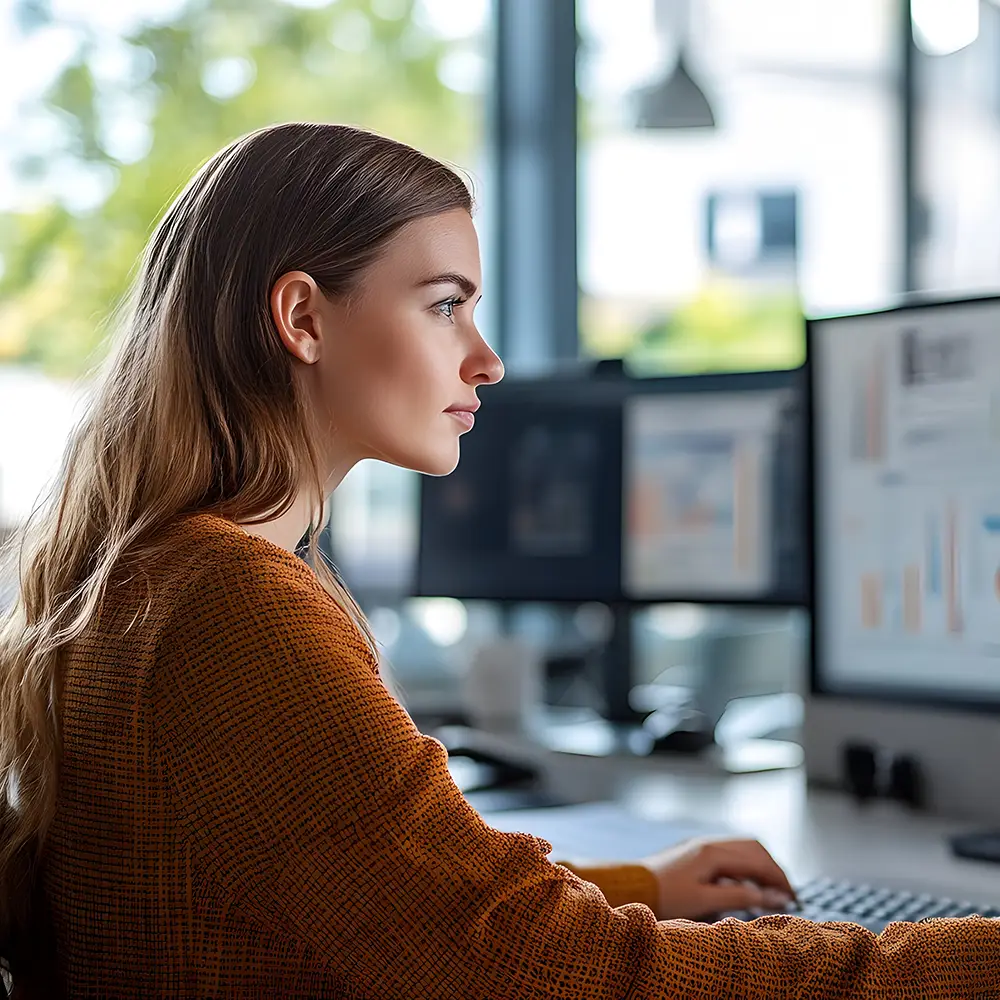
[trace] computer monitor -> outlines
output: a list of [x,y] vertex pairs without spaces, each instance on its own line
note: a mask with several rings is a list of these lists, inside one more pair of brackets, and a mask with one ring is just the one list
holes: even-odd
[[1000,781],[995,763],[1000,747],[1000,538],[1000,297],[913,305],[875,313],[815,320],[808,323],[810,443],[814,518],[812,552],[814,609],[810,694],[805,735],[807,767],[814,780],[835,784],[840,778],[843,745],[854,740],[918,758],[926,773],[932,807],[957,814],[1000,818]]
[[622,592],[625,599],[646,602],[738,603],[796,605],[805,601],[805,527],[804,452],[801,371],[781,371],[642,380],[627,390],[624,405]]
[[454,472],[444,477],[421,477],[419,542],[415,588],[417,595],[506,601],[613,601],[619,598],[621,499],[620,481],[622,424],[620,378],[597,378],[569,374],[542,379],[509,377],[484,391],[474,430],[462,438],[460,463]]
[[448,477],[422,479],[416,591],[419,595],[514,601],[554,601],[646,604],[672,601],[797,605],[805,601],[804,473],[801,401],[802,371],[640,378],[577,375],[507,380],[485,391],[475,430],[463,438],[459,467]]

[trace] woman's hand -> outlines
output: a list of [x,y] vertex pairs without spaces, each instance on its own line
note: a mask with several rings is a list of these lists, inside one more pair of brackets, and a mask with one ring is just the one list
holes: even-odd
[[752,910],[781,911],[796,895],[785,874],[762,845],[754,840],[723,840],[697,839],[688,841],[642,859],[641,863],[653,872],[659,885],[659,905],[656,912],[657,919],[698,919],[729,911]]

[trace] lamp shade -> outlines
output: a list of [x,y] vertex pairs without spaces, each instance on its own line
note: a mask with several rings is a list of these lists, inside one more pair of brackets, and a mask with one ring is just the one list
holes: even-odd
[[716,126],[715,116],[709,101],[688,70],[683,50],[681,50],[671,71],[664,79],[639,92],[637,124],[640,128],[681,129],[712,128]]

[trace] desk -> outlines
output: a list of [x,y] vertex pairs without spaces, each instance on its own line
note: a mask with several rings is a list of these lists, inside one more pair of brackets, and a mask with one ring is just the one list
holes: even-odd
[[970,829],[970,822],[912,813],[896,803],[882,802],[860,807],[842,793],[808,788],[803,768],[729,776],[702,760],[683,757],[635,757],[619,754],[596,756],[552,750],[521,735],[475,732],[475,742],[485,750],[539,768],[545,790],[574,802],[612,800],[639,817],[656,820],[688,820],[731,829],[760,840],[796,883],[824,875],[984,903],[1000,904],[1000,865],[953,858],[944,838]]

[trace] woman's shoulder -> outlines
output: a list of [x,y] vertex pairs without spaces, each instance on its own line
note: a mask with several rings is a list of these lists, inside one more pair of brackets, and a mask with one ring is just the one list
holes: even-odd
[[[312,666],[327,671],[336,660],[349,672],[356,665],[367,674],[378,668],[356,624],[325,589],[307,563],[287,550],[214,515],[197,514],[172,524],[161,540],[174,562],[156,584],[167,589],[160,607],[170,607],[157,637],[157,675],[190,684],[194,673],[198,684],[229,689],[237,681],[245,693],[260,681],[261,690],[271,690],[279,680],[290,682],[294,679],[287,670],[275,672],[275,664],[297,668],[292,673],[308,672]],[[224,663],[223,676],[214,675]]]
[[99,610],[87,632],[99,636],[136,636],[151,644],[177,645],[184,635],[220,642],[230,637],[265,630],[283,631],[297,621],[307,621],[310,630],[350,632],[353,624],[304,560],[275,544],[247,532],[229,520],[210,514],[198,513],[179,517],[148,536],[112,573]]
[[320,582],[315,572],[305,561],[282,547],[244,530],[230,520],[211,514],[199,513],[179,518],[164,531],[158,545],[163,555],[157,574],[173,609],[172,622],[173,629],[189,629],[201,622],[216,625],[219,633],[228,620],[239,634],[285,632],[294,628],[341,634],[354,640],[357,627]]
[[210,557],[219,560],[280,567],[298,573],[300,569],[308,569],[299,558],[287,550],[255,534],[251,534],[232,521],[215,514],[199,512],[180,516],[162,528],[153,542],[157,548],[187,556],[192,560],[204,561]]
[[258,605],[264,613],[285,603],[314,602],[334,604],[314,572],[306,562],[286,549],[259,536],[248,533],[231,521],[213,514],[198,513],[183,516],[164,528],[153,544],[152,566],[154,575],[167,596],[182,599],[189,609],[193,600],[203,605],[216,603],[234,608],[244,604]]
[[256,535],[250,534],[231,521],[212,514],[198,513],[180,517],[163,528],[146,544],[143,563],[164,593],[175,596],[196,591],[205,599],[215,590],[220,596],[247,592],[270,593],[275,600],[283,593],[298,597],[305,591],[320,599],[327,595],[313,571],[302,559],[287,550]]

